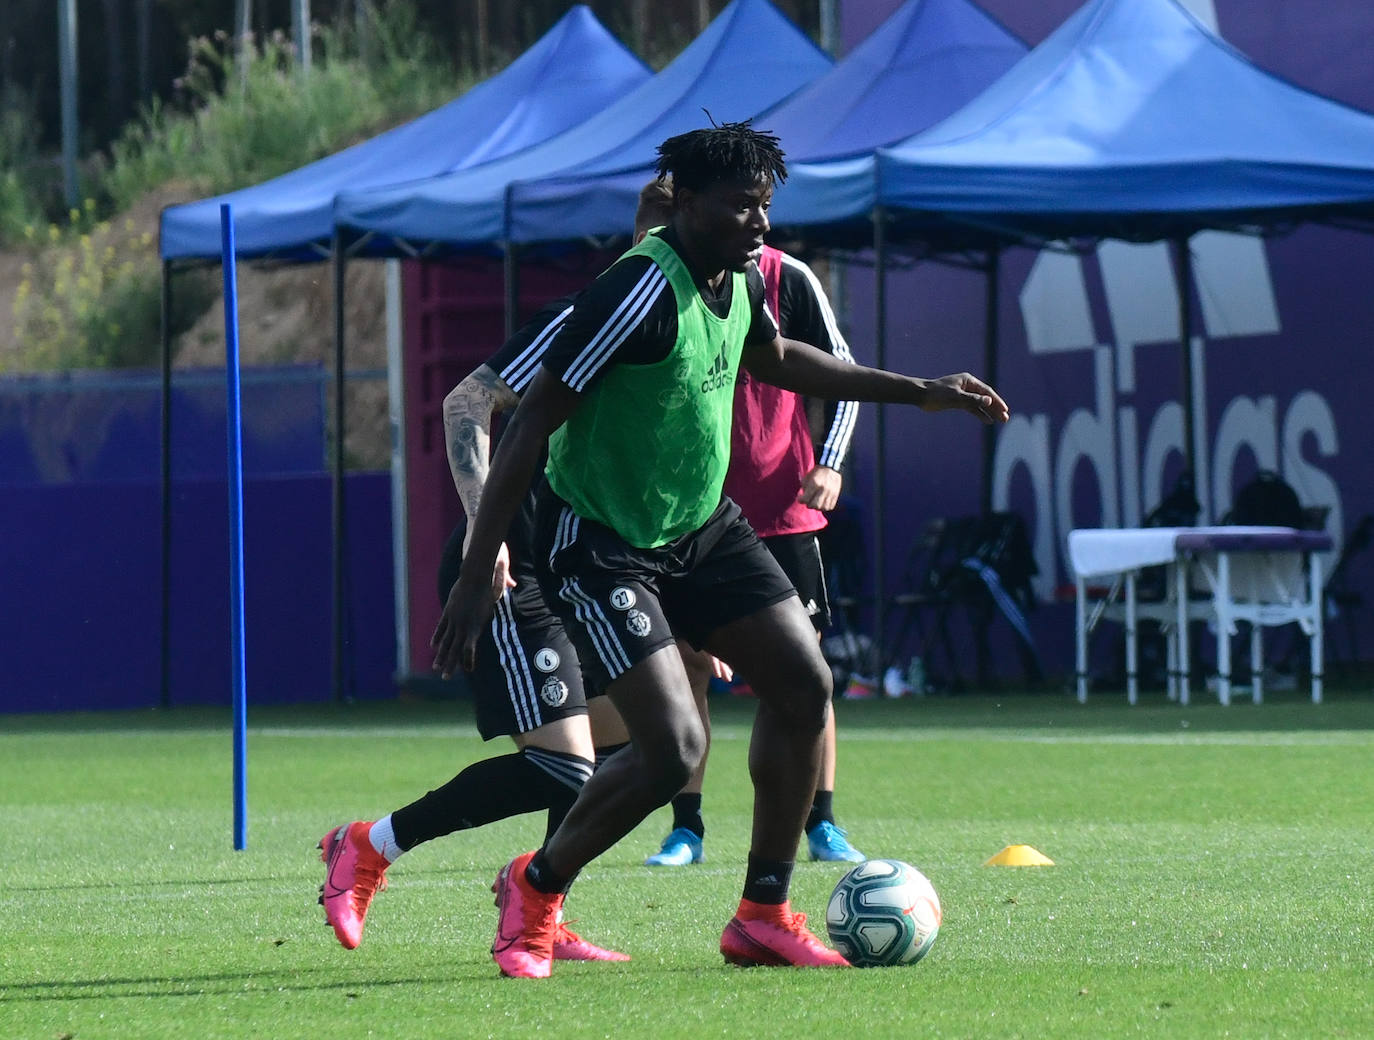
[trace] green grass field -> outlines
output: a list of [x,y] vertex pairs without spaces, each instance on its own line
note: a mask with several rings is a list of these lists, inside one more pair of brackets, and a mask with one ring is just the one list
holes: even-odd
[[[866,853],[912,861],[931,877],[944,902],[944,927],[929,957],[911,968],[818,972],[730,968],[715,947],[739,894],[751,802],[744,761],[752,701],[715,698],[716,739],[706,788],[707,862],[655,873],[640,865],[668,828],[663,810],[583,873],[567,904],[583,935],[633,954],[630,964],[558,964],[546,983],[500,979],[487,954],[495,918],[489,885],[500,864],[539,841],[543,816],[522,818],[424,845],[398,863],[372,909],[363,946],[349,953],[336,944],[315,901],[323,870],[313,845],[329,826],[353,817],[376,817],[440,783],[485,751],[462,704],[404,703],[251,710],[248,850],[232,851],[230,718],[225,710],[0,718],[0,1038],[579,1037],[1368,1037],[1374,1034],[1374,695],[1339,690],[1320,708],[1290,699],[1258,706],[1125,706],[1122,696],[1099,696],[1082,708],[1063,695],[840,703],[841,755],[837,815]],[[792,898],[818,922],[841,865],[799,863]],[[1030,843],[1056,861],[1052,868],[984,867],[984,861],[1008,843]]]

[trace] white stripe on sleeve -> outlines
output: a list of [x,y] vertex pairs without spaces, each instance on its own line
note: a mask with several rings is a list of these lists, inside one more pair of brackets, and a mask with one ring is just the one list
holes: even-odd
[[580,393],[637,326],[647,315],[658,298],[668,287],[668,282],[662,271],[656,264],[652,264],[598,332],[592,336],[568,367],[563,376],[563,382]]

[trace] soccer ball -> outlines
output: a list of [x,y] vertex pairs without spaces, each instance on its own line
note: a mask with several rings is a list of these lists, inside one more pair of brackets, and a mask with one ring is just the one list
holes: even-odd
[[826,920],[828,934],[836,950],[852,964],[859,967],[887,966],[916,963],[929,951],[937,936],[942,917],[939,899],[929,880],[915,867],[898,860],[877,859],[864,862],[850,870],[837,884],[827,905]]

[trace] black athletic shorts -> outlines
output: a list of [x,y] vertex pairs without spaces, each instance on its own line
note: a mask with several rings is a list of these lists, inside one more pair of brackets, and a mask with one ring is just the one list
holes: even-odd
[[[489,626],[478,641],[476,669],[464,675],[473,694],[478,731],[485,740],[528,732],[565,717],[587,714],[586,693],[578,657],[558,616],[545,604],[534,570],[529,564],[528,533],[529,511],[516,518],[508,544],[512,553],[512,574],[518,584],[497,602]],[[439,596],[442,605],[459,573],[466,522],[456,527],[444,548],[439,570]],[[526,547],[523,553],[516,552],[522,541]]]
[[612,529],[578,515],[543,481],[537,493],[536,544],[542,547],[536,563],[546,600],[558,610],[580,656],[587,681],[598,690],[677,637],[700,649],[715,629],[797,594],[773,556],[765,549],[733,501],[726,497],[702,527],[656,549],[642,549],[628,544]]
[[794,586],[816,630],[820,633],[830,626],[831,616],[818,537],[814,532],[768,536],[762,539],[764,546],[770,551]]

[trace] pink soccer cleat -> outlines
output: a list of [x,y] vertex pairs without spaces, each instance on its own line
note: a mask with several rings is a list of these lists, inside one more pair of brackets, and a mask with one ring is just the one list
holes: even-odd
[[623,962],[631,959],[627,954],[599,947],[572,931],[563,920],[560,910],[554,938],[552,955],[554,960],[583,961],[610,961]]
[[720,949],[727,962],[744,966],[848,967],[848,963],[840,954],[824,946],[818,938],[806,928],[806,914],[792,912],[788,903],[776,906],[742,900],[737,914],[727,925],[721,938]]
[[525,877],[525,870],[535,853],[529,852],[518,857],[502,868],[492,886],[499,915],[497,931],[492,947],[492,957],[505,977],[544,978],[550,975],[555,942],[559,927],[558,919],[564,897],[562,893],[548,894],[535,890]]
[[359,821],[332,829],[320,841],[321,858],[327,868],[325,883],[321,887],[319,901],[324,908],[326,917],[340,943],[347,949],[355,949],[360,944],[367,912],[375,893],[386,885],[385,870],[389,864],[385,858],[373,848],[369,836],[371,821]]

